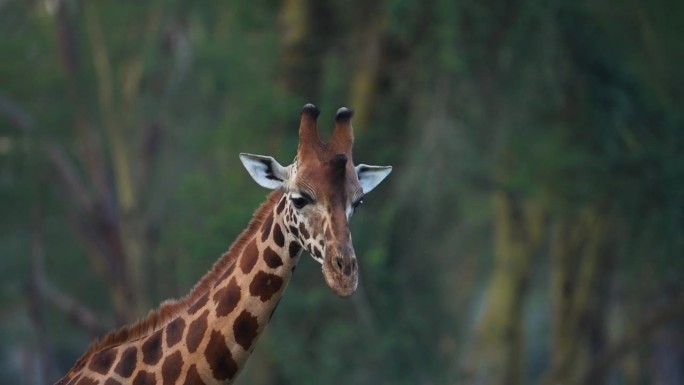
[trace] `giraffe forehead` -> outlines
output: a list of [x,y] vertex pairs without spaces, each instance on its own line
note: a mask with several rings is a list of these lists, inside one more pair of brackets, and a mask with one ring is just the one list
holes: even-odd
[[328,203],[343,203],[360,188],[360,185],[352,162],[348,161],[341,168],[329,163],[321,163],[313,165],[300,165],[294,175],[292,183],[295,189],[315,195],[316,199]]

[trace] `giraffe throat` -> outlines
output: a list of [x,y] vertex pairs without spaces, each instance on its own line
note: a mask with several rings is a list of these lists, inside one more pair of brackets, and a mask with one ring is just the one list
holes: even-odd
[[146,319],[108,335],[100,343],[95,343],[58,384],[99,384],[106,385],[129,384],[229,384],[234,380],[254,348],[256,341],[270,320],[303,250],[298,241],[286,228],[284,218],[286,195],[278,191],[269,195],[269,199],[258,209],[248,227],[188,296],[180,300],[166,303]]

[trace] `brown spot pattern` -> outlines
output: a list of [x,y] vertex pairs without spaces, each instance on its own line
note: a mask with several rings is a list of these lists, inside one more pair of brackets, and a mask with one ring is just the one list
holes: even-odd
[[286,202],[286,196],[283,196],[280,201],[277,207],[276,213],[279,215],[283,210],[285,206]]
[[235,309],[241,297],[240,290],[235,278],[233,278],[226,287],[216,292],[213,298],[217,304],[216,313],[217,317],[221,317],[227,315]]
[[180,352],[176,351],[165,359],[162,365],[161,372],[163,383],[165,385],[173,385],[180,376],[183,364],[182,356]]
[[196,366],[195,364],[192,364],[189,368],[184,382],[183,385],[205,385],[204,381],[202,380],[197,371]]
[[283,282],[281,277],[261,271],[259,271],[255,276],[253,280],[250,284],[250,293],[254,296],[258,296],[264,302],[269,300],[281,287]]
[[201,297],[191,306],[188,308],[188,312],[190,315],[194,315],[194,314],[205,306],[208,300],[208,297],[209,293],[207,292]]
[[318,247],[314,246],[312,246],[313,254],[319,258],[319,259],[323,259],[322,253],[320,249]]
[[186,341],[187,346],[189,353],[194,353],[199,346],[206,331],[207,327],[207,318],[209,313],[207,309],[198,319],[197,319],[192,322],[189,326]]
[[270,213],[267,218],[263,224],[261,228],[262,230],[262,242],[265,242],[268,238],[270,234],[271,229],[273,222],[273,213]]
[[91,360],[89,365],[89,369],[97,373],[104,375],[108,373],[116,357],[117,353],[116,349],[111,348],[100,352],[96,353]]
[[161,359],[162,353],[161,349],[162,337],[162,330],[155,331],[155,333],[148,337],[141,347],[141,349],[143,356],[143,362],[149,365],[155,365]]
[[245,248],[243,252],[241,257],[240,266],[244,274],[249,274],[253,268],[257,261],[258,255],[258,248],[257,250],[256,240],[252,240]]
[[134,377],[132,384],[135,385],[152,385],[156,384],[156,381],[155,376],[153,373],[142,370]]
[[299,228],[300,232],[305,239],[308,238],[309,238],[309,234],[305,227],[304,222],[301,222],[299,226]]
[[135,368],[137,360],[137,348],[133,346],[126,349],[122,354],[119,362],[115,368],[114,371],[122,377],[129,378],[132,374]]
[[299,232],[297,228],[294,226],[289,226],[289,229],[292,234],[296,237],[298,237],[299,236]]
[[273,237],[276,244],[280,247],[284,247],[285,241],[285,239],[282,231],[279,224],[275,223],[273,230]]
[[205,351],[205,357],[212,371],[214,378],[221,380],[226,380],[232,378],[237,372],[238,368],[225,341],[223,334],[219,331],[213,330],[211,334],[210,339]]
[[110,378],[105,381],[104,385],[120,385],[122,384],[118,381],[111,378]]
[[292,258],[296,257],[299,252],[302,248],[296,241],[292,241],[291,243],[290,241],[290,246],[288,248],[288,252],[290,253],[290,257]]
[[83,377],[78,381],[77,385],[97,385],[97,383],[95,380],[88,377]]
[[172,347],[179,342],[182,338],[183,333],[185,328],[185,322],[183,318],[179,317],[170,322],[166,329],[166,339],[167,347]]
[[236,319],[233,325],[233,331],[236,342],[242,346],[245,351],[249,349],[257,335],[258,331],[258,323],[257,318],[244,309]]
[[283,263],[281,257],[274,251],[269,247],[267,247],[264,252],[264,259],[267,265],[272,268],[276,268],[283,265]]

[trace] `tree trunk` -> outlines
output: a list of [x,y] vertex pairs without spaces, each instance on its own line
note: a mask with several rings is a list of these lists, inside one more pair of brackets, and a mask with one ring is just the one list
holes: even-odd
[[334,32],[332,26],[337,17],[329,8],[328,2],[312,0],[285,0],[280,10],[279,21],[282,32],[281,36],[280,73],[278,85],[282,92],[290,92],[302,97],[308,101],[318,100],[320,93],[319,87],[324,55]]
[[518,198],[507,192],[500,190],[495,192],[493,197],[494,215],[494,270],[484,300],[484,307],[476,322],[474,345],[469,360],[468,375],[472,376],[472,384],[500,384],[517,385],[523,382],[524,360],[523,310],[528,290],[528,285],[533,266],[534,257],[538,254],[542,243],[544,215],[540,207],[531,203],[524,203]]
[[[606,341],[604,330],[604,300],[610,274],[607,268],[608,220],[595,208],[586,208],[574,216],[562,219],[556,229],[552,242],[550,274],[553,312],[552,333],[551,366],[549,371],[543,379],[542,384],[577,383],[587,371],[595,357],[596,353],[605,349]],[[590,384],[599,384],[603,382],[603,377],[593,377]]]
[[[127,323],[141,316],[153,306],[150,296],[150,249],[155,245],[147,236],[148,220],[141,206],[150,177],[150,168],[159,152],[158,146],[163,126],[159,123],[141,122],[136,104],[140,100],[142,75],[146,50],[159,39],[161,16],[161,3],[156,2],[147,16],[147,23],[133,27],[140,29],[139,50],[120,60],[112,60],[106,34],[100,15],[106,4],[60,2],[56,18],[58,40],[67,86],[74,105],[74,123],[80,143],[76,164],[57,146],[47,146],[48,157],[60,173],[64,187],[80,194],[65,194],[65,205],[75,233],[85,248],[94,268],[106,283],[118,323]],[[85,78],[79,52],[81,40],[89,42],[97,89],[98,115],[89,117],[87,105],[92,102],[85,96],[87,87],[82,84]],[[135,143],[142,143],[143,151],[135,151]],[[76,28],[77,22],[84,22],[85,29]],[[100,133],[95,122],[100,122],[104,129]],[[80,174],[79,169],[88,171]]]
[[359,133],[367,127],[375,107],[375,102],[378,98],[378,84],[381,67],[383,37],[386,21],[386,8],[382,2],[368,6],[373,7],[373,11],[367,13],[371,16],[363,25],[357,28],[358,32],[355,37],[355,45],[360,47],[356,61],[356,68],[352,78],[349,104],[354,110],[355,130]]

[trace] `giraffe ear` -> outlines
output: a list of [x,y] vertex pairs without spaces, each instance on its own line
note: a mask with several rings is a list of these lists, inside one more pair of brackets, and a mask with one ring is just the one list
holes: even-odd
[[240,155],[240,159],[249,173],[256,182],[263,187],[270,189],[275,189],[282,188],[288,177],[288,169],[279,164],[273,157],[241,153]]
[[374,166],[362,164],[358,164],[355,168],[356,173],[360,184],[364,193],[368,193],[376,187],[389,175],[392,170],[392,166]]

